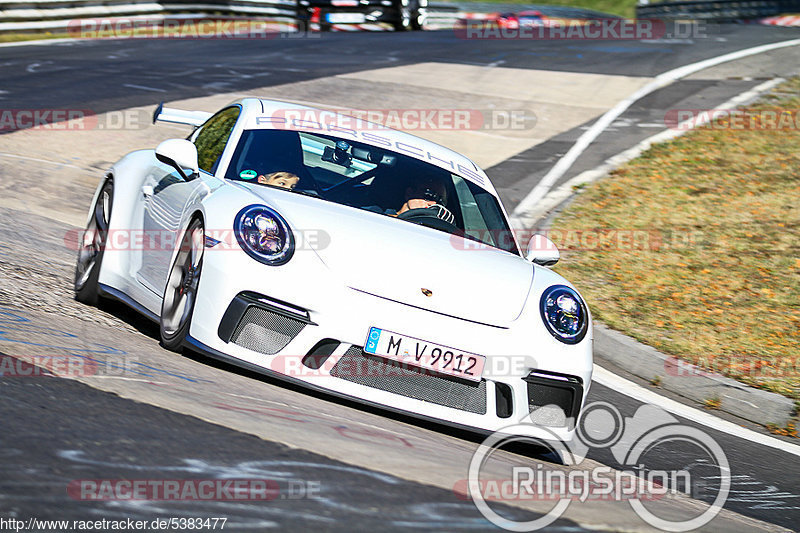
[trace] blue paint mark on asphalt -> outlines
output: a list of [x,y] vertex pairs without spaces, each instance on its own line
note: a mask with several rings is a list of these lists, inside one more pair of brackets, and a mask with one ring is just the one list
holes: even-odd
[[[69,346],[69,340],[84,343],[77,335],[58,329],[37,325],[28,318],[15,311],[0,308],[0,341],[3,341],[53,350],[69,355],[82,358],[97,364],[147,377],[154,378],[160,374],[174,377],[194,383],[203,382],[210,383],[214,381],[190,377],[184,374],[168,371],[152,366],[137,362],[127,362],[125,366],[95,358],[86,354],[119,356],[128,354],[124,351],[113,347],[95,343],[91,343],[92,349],[83,347]],[[61,344],[47,344],[34,342],[24,339],[26,333],[33,333],[59,338]],[[135,365],[139,370],[130,367]],[[152,371],[147,373],[144,369]]]
[[80,341],[79,336],[60,330],[36,325],[28,319],[12,312],[0,310],[0,340],[34,346],[74,352],[82,352],[99,354],[120,355],[127,353],[125,352],[108,346],[98,345],[101,349],[97,350],[93,350],[85,348],[78,348],[60,345],[42,344],[7,336],[12,332],[16,331],[20,333],[31,332],[57,337],[72,339]]

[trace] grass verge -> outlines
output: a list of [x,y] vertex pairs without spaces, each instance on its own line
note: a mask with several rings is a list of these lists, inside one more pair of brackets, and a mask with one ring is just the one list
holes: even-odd
[[[635,14],[636,0],[527,0],[474,0],[484,3],[520,4],[521,5],[548,5],[587,9],[595,11],[617,15],[628,18],[634,18]],[[472,0],[459,0],[459,3],[467,3]]]
[[[800,77],[782,84],[742,114],[744,121],[724,120],[699,128],[669,143],[656,145],[606,178],[584,188],[572,204],[555,221],[550,235],[563,251],[563,259],[555,268],[582,290],[595,317],[613,328],[669,354],[757,387],[800,400]],[[785,117],[771,124],[770,117]]]
[[43,33],[8,33],[0,34],[0,43],[17,42],[34,40],[53,39],[58,39],[71,37],[67,32],[61,33],[41,32]]

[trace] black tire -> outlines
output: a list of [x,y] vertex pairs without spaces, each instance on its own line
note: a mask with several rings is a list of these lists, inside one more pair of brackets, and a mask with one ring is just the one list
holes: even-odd
[[415,10],[409,0],[397,0],[397,14],[398,18],[393,23],[394,31],[410,31],[412,28],[412,23],[415,14]]
[[204,229],[202,220],[195,218],[188,226],[181,239],[178,251],[169,272],[165,288],[160,317],[160,336],[162,346],[172,351],[181,352],[184,341],[188,335],[197,296],[197,290],[202,269],[204,245]]
[[425,19],[427,18],[427,9],[424,13],[426,14],[421,13],[421,8],[418,1],[414,5],[415,7],[412,13],[411,24],[411,29],[415,31],[422,31],[424,28]]
[[320,10],[319,15],[319,19],[318,26],[320,32],[328,32],[332,31],[333,25],[327,21],[327,16],[328,12],[324,10]]
[[92,216],[87,225],[86,229],[80,236],[74,281],[75,299],[87,305],[97,305],[99,298],[99,291],[98,280],[106,245],[113,201],[113,180],[108,178],[102,188],[93,209]]
[[421,19],[421,16],[418,11],[414,12],[414,13],[412,17],[411,24],[411,29],[415,31],[419,31],[423,30],[423,24],[420,19]]
[[305,7],[298,5],[296,13],[297,27],[297,32],[308,34],[311,30],[310,26],[311,10]]

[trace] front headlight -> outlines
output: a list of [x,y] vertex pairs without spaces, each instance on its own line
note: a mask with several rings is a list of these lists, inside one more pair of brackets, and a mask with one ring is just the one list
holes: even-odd
[[575,290],[563,285],[554,285],[545,290],[541,298],[540,305],[541,316],[548,330],[556,339],[568,344],[576,344],[584,338],[588,327],[588,312],[584,303]]
[[286,263],[291,257],[294,250],[294,242],[293,235],[287,223],[277,212],[263,205],[252,205],[242,209],[236,216],[234,224],[234,230],[238,243],[247,254],[258,261],[273,266]]

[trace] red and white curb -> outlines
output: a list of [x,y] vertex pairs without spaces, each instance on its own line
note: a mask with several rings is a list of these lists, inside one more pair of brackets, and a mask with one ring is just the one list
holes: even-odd
[[769,25],[782,26],[786,27],[795,26],[800,26],[800,15],[783,15],[781,16],[776,16],[764,18],[759,20],[759,23]]

